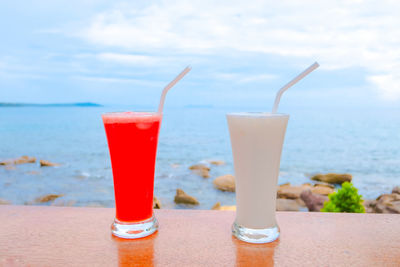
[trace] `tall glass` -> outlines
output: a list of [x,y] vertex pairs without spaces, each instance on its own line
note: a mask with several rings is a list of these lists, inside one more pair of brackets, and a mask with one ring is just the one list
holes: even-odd
[[275,218],[277,186],[280,164],[281,153],[289,115],[282,114],[260,113],[252,113],[233,113],[227,114],[227,118],[231,141],[233,155],[236,187],[236,199],[237,205],[236,214],[236,218],[232,228],[233,235],[239,239],[251,243],[267,243],[276,240],[279,236],[279,229]]
[[129,239],[145,237],[157,231],[158,227],[158,223],[153,214],[153,199],[155,166],[158,137],[162,117],[160,113],[148,112],[116,112],[103,114],[102,117],[107,137],[111,161],[114,184],[116,215],[112,228],[112,233],[116,236]]

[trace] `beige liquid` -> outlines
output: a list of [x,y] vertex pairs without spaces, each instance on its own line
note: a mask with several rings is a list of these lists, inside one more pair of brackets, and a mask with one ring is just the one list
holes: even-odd
[[227,119],[229,128],[234,162],[236,189],[236,200],[237,204],[236,217],[236,223],[247,228],[259,229],[263,229],[277,226],[275,216],[277,183],[279,172],[281,153],[288,120],[290,116],[282,114],[258,113],[233,113],[227,115]]

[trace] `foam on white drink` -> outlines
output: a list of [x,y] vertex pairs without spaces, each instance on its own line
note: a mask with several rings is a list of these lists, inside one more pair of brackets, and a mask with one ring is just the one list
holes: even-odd
[[112,113],[107,113],[102,115],[103,121],[108,124],[115,123],[140,123],[138,122],[146,123],[153,122],[161,120],[162,115],[160,113],[152,112],[110,112]]

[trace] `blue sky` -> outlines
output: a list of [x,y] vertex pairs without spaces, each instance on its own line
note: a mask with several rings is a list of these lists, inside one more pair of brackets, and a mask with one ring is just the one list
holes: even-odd
[[19,2],[3,0],[0,4],[0,102],[32,102],[36,103],[88,101],[109,104],[157,105],[161,89],[167,83],[189,63],[194,69],[168,94],[167,105],[199,104],[220,106],[229,105],[237,106],[262,105],[271,106],[276,91],[291,78],[316,60],[322,66],[285,94],[282,105],[319,106],[400,106],[400,2],[396,1],[252,1],[251,5],[245,1],[52,1],[39,0]]

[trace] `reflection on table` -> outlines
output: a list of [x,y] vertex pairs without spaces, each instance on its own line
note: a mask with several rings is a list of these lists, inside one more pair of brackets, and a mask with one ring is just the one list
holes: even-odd
[[112,235],[112,239],[117,247],[118,253],[118,260],[119,266],[154,266],[154,241],[158,233],[152,235],[144,238],[136,239],[124,239],[113,236]]
[[263,244],[252,244],[241,241],[234,237],[232,237],[232,241],[236,249],[236,266],[274,266],[274,253],[275,249],[279,244],[279,239],[271,243]]

